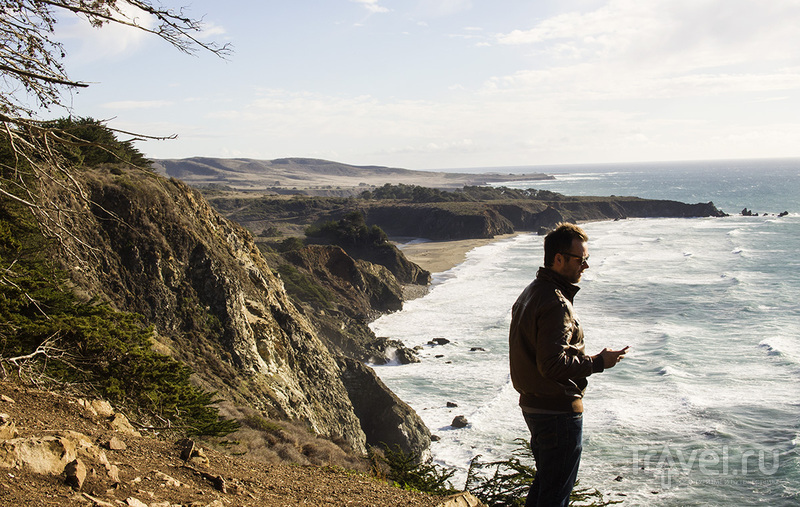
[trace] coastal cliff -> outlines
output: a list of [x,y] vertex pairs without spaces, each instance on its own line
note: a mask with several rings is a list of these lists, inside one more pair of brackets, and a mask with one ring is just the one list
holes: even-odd
[[[274,227],[280,235],[302,235],[305,227],[344,216],[355,211],[363,215],[367,224],[377,226],[393,237],[416,237],[439,241],[483,238],[523,231],[537,232],[550,228],[563,221],[578,222],[582,221],[658,217],[720,217],[726,215],[710,202],[690,204],[670,200],[642,199],[634,197],[569,197],[551,193],[544,199],[514,195],[504,199],[493,198],[484,200],[415,202],[401,199],[344,199],[296,196],[290,199],[259,195],[247,198],[241,196],[233,198],[215,192],[210,199],[211,204],[225,216],[245,226],[255,234],[269,226]],[[504,191],[495,189],[485,191],[493,196]]]
[[[393,436],[381,439],[400,442],[405,451],[423,454],[430,443],[429,432],[415,412],[389,392],[368,369],[341,356],[345,347],[333,348],[319,330],[289,298],[281,281],[244,228],[219,216],[199,193],[180,182],[135,169],[113,173],[103,169],[92,169],[80,174],[92,206],[86,205],[54,187],[53,200],[72,210],[70,244],[65,245],[73,254],[62,259],[80,293],[109,302],[117,309],[141,314],[154,328],[155,348],[191,366],[198,383],[232,405],[248,407],[274,419],[304,422],[312,432],[346,443],[358,453],[365,454],[368,446],[382,443],[369,438],[377,421],[367,405],[354,403],[365,390],[382,393],[391,403],[396,422],[383,430]],[[357,291],[382,300],[385,311],[399,307],[399,299],[378,277],[360,277],[352,286]],[[380,272],[384,269],[361,261],[357,273]],[[358,386],[358,394],[348,391]]]
[[558,223],[566,221],[572,222],[634,218],[662,217],[713,217],[726,215],[710,203],[688,204],[675,201],[629,198],[604,197],[600,198],[577,198],[561,201],[533,201],[517,200],[470,203],[399,203],[370,205],[363,208],[368,223],[377,225],[393,236],[421,237],[433,240],[448,240],[490,238],[499,235],[525,231],[536,232],[554,227]]

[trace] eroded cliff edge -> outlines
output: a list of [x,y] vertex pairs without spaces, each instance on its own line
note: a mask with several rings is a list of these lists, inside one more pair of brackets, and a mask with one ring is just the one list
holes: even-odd
[[[395,396],[366,367],[345,357],[288,297],[283,284],[254,243],[250,234],[242,227],[220,216],[197,191],[174,179],[169,180],[144,170],[111,171],[96,169],[80,174],[92,205],[87,207],[68,194],[52,189],[53,201],[72,214],[72,244],[65,245],[73,254],[62,259],[80,293],[108,301],[121,310],[139,313],[154,327],[155,347],[193,367],[199,384],[235,405],[252,407],[273,418],[304,421],[313,432],[347,443],[357,452],[364,453],[367,446],[381,443],[370,438],[377,424],[385,425],[381,439],[398,443],[405,451],[424,454],[430,443],[429,431],[414,411]],[[379,392],[392,403],[393,421],[382,421],[363,404],[361,392]]]

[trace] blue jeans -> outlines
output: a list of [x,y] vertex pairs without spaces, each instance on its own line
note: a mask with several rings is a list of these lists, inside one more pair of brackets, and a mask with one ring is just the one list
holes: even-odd
[[536,474],[526,500],[526,507],[567,507],[569,503],[569,496],[576,482],[582,448],[582,433],[583,419],[581,413],[545,414],[522,413],[531,433],[531,447],[536,464]]

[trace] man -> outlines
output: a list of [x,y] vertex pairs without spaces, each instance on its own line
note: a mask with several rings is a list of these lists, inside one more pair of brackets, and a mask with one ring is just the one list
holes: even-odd
[[585,355],[582,327],[573,312],[573,298],[579,289],[577,285],[584,270],[588,268],[587,234],[575,224],[562,223],[544,238],[544,266],[538,270],[536,278],[519,296],[513,307],[509,338],[511,382],[520,394],[520,405],[531,434],[531,444],[537,471],[527,497],[526,507],[567,506],[576,480],[582,448],[583,405],[582,400],[589,376],[615,366],[624,356],[628,347],[616,351],[605,348],[595,356]]

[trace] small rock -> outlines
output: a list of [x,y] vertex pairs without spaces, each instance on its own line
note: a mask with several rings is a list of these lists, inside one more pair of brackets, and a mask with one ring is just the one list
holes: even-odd
[[485,351],[486,349],[482,347],[472,347],[470,350],[470,352],[481,351]]
[[461,415],[457,415],[453,420],[451,424],[452,427],[459,428],[463,428],[467,426],[468,422],[465,416]]
[[224,478],[220,476],[213,475],[208,473],[202,473],[202,477],[207,480],[211,482],[212,486],[217,490],[223,493],[227,492],[226,484]]
[[429,340],[429,344],[436,345],[444,345],[450,343],[450,340],[445,338],[435,338],[430,341]]
[[115,484],[121,483],[119,475],[119,468],[115,465],[108,463],[106,463],[103,465],[106,470],[106,474],[109,479]]
[[441,437],[437,435],[431,435],[430,439],[431,439],[432,442],[436,442],[441,440]]
[[484,505],[477,497],[468,492],[462,492],[444,498],[442,502],[437,505],[437,507],[478,507]]
[[95,399],[90,402],[90,405],[95,412],[101,417],[108,418],[114,415],[114,410],[109,401],[99,399]]
[[7,440],[15,438],[19,435],[15,424],[9,414],[0,413],[0,440]]
[[176,443],[182,448],[180,458],[191,465],[209,467],[210,463],[203,450],[203,449],[195,445],[195,442],[189,439],[182,439]]
[[127,418],[123,414],[117,413],[110,418],[109,423],[112,429],[121,433],[137,436],[142,436],[131,424]]
[[448,409],[449,408],[454,408],[458,407],[458,404],[453,402],[449,402],[449,400],[446,405]]
[[15,400],[5,395],[0,395],[0,401],[2,401],[6,403],[11,403],[11,404],[15,403]]
[[155,475],[157,479],[164,482],[166,486],[178,488],[182,487],[182,483],[176,479],[166,474],[159,471],[155,471]]
[[75,459],[66,465],[64,472],[66,476],[65,482],[75,490],[80,490],[82,487],[85,481],[87,473],[87,469],[83,462],[79,459]]
[[109,441],[104,444],[104,447],[110,450],[117,450],[119,451],[127,449],[127,446],[124,441],[116,437],[112,437]]
[[195,453],[189,460],[189,464],[196,466],[210,467],[210,463],[209,459],[202,453],[202,449],[198,449]]
[[124,506],[125,505],[126,505],[130,507],[149,507],[145,503],[141,501],[134,497],[130,497],[125,500]]

